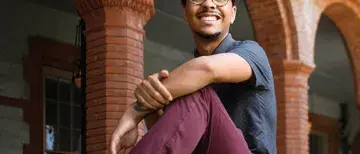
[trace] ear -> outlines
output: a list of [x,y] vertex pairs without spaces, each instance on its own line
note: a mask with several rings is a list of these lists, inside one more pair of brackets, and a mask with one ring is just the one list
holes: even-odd
[[183,11],[184,20],[187,24],[188,22],[187,15],[186,14],[186,10],[184,6]]
[[232,15],[231,20],[231,24],[233,24],[236,18],[237,8],[238,7],[234,6],[232,8]]

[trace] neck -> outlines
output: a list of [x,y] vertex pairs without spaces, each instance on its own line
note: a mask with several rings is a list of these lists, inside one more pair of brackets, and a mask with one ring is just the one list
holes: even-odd
[[228,34],[228,32],[224,33],[223,33],[216,37],[209,39],[204,39],[204,38],[199,36],[196,34],[194,34],[194,39],[196,47],[197,52],[202,56],[204,56],[211,55],[214,51],[219,45],[222,41]]

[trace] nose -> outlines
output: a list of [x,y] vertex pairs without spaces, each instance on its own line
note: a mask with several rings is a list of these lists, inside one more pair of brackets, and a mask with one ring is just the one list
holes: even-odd
[[203,3],[203,7],[207,8],[208,9],[215,9],[216,7],[216,6],[213,1],[214,0],[205,0]]

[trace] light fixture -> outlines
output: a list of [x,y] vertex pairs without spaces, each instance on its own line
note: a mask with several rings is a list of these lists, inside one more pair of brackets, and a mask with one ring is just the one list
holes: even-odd
[[[73,69],[72,82],[77,86],[75,87],[81,88],[81,60],[76,55],[78,54],[74,54],[73,63]],[[77,49],[78,49],[79,53],[81,53],[81,36],[82,32],[81,23],[79,23],[76,27],[75,43],[74,44]],[[80,54],[79,54],[80,56],[82,55]]]

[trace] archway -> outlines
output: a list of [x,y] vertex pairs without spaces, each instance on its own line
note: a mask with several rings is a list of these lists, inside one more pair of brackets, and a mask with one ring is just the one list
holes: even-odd
[[[318,114],[326,115],[332,108],[339,112],[332,115],[323,116],[335,120],[336,124],[338,119],[345,119],[348,124],[342,127],[344,130],[346,127],[347,133],[342,130],[336,130],[336,126],[329,130],[332,134],[340,133],[347,136],[342,143],[344,143],[345,147],[344,151],[348,151],[348,144],[351,145],[359,127],[355,125],[359,122],[359,113],[355,109],[355,105],[359,108],[360,100],[359,90],[360,76],[359,58],[360,44],[360,20],[358,10],[359,8],[347,1],[334,3],[329,1],[324,1],[322,8],[324,16],[319,17],[319,27],[317,31],[318,35],[316,40],[317,44],[315,50],[315,61],[317,65],[317,69],[310,79],[310,83],[311,87],[310,91],[315,97],[310,95],[310,110]],[[331,34],[334,30],[324,29],[323,23],[328,21],[332,21],[335,27],[339,30],[339,33],[335,32],[337,36],[327,37],[329,36],[323,37],[323,40],[327,40],[325,47],[326,53],[321,56],[321,50],[325,50],[318,47],[321,41],[321,33]],[[315,122],[311,113],[310,116],[314,130],[319,127],[317,126],[325,123]],[[331,103],[324,104],[318,103],[320,98],[325,98],[326,102],[339,102],[331,104]],[[335,152],[336,148],[340,149],[340,145],[333,144],[335,145],[327,145],[332,147],[331,152]],[[332,136],[336,143],[340,140],[339,134],[336,136]],[[331,82],[318,86],[315,85],[321,82],[326,82],[327,79]],[[313,108],[326,108],[322,111],[317,111]],[[350,115],[347,117],[342,117],[340,111],[344,111],[343,115]],[[333,62],[321,63],[325,59],[332,61]],[[328,92],[332,89],[336,89],[336,93]],[[343,44],[342,47],[336,47],[336,44]],[[331,87],[337,84],[342,86],[339,87]],[[338,38],[335,41],[329,38]],[[344,60],[348,66],[344,65]],[[335,82],[339,80],[339,84]],[[343,105],[339,105],[340,101]],[[320,96],[318,98],[317,92]],[[349,107],[343,107],[347,105]],[[318,76],[323,76],[322,78]]]
[[297,43],[297,39],[294,35],[295,29],[295,25],[293,15],[291,11],[291,6],[289,1],[274,0],[270,0],[265,2],[260,0],[246,0],[248,11],[251,18],[252,23],[254,31],[255,38],[261,45],[265,50],[270,60],[278,60],[289,59],[293,58],[292,54],[297,53],[297,49],[296,45]]
[[[356,97],[357,107],[360,111],[360,95],[359,91],[360,83],[360,77],[358,72],[360,72],[360,67],[357,60],[360,56],[360,28],[359,30],[360,24],[360,7],[357,7],[356,2],[348,1],[341,0],[333,1],[324,0],[322,3],[318,2],[319,6],[318,7],[322,10],[322,12],[332,20],[340,32],[346,44],[347,50],[348,48],[349,57],[354,75],[354,81],[356,93],[355,92]],[[314,18],[314,22],[319,22],[321,14],[319,14],[318,17]],[[314,27],[314,31],[316,31],[318,27]],[[311,38],[314,40],[316,38]]]
[[347,49],[340,33],[334,23],[326,15],[322,15],[318,27],[315,43],[315,61],[316,67],[309,80],[309,84],[310,88],[309,93],[309,119],[312,125],[309,142],[310,154],[325,153],[339,153],[342,148],[346,148],[345,146],[341,146],[339,143],[345,143],[345,137],[341,142],[340,136],[342,132],[344,134],[345,126],[349,119],[346,115],[348,114],[347,107],[355,104],[355,98],[353,84],[353,74],[351,68]]

